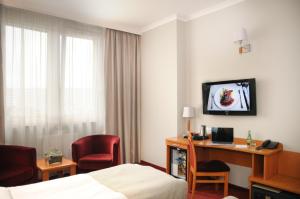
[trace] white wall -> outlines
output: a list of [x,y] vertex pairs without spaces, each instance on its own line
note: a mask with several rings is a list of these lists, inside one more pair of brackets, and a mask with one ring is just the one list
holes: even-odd
[[[193,122],[194,129],[201,123],[212,126],[234,127],[235,137],[246,137],[248,128],[253,131],[255,140],[273,139],[283,143],[285,149],[300,152],[299,142],[300,138],[300,87],[300,0],[248,0],[237,5],[212,14],[201,17],[186,24],[187,52],[185,69],[187,74],[185,87],[188,91],[188,104],[197,107],[198,116]],[[206,81],[212,81],[248,78],[257,78],[257,116],[214,116],[202,114],[202,101],[201,84]],[[252,53],[238,55],[238,46],[233,43],[233,33],[241,27],[245,27],[248,31],[249,39],[252,46]],[[232,182],[243,186],[247,186],[247,172],[240,172],[234,168],[231,177]],[[236,179],[245,179],[238,183]]]
[[165,138],[170,137],[176,137],[178,128],[177,123],[177,105],[178,101],[177,72],[177,22],[175,21],[145,33],[142,35],[142,56],[141,79],[141,159],[148,162],[164,167],[165,167],[166,150],[165,143]]

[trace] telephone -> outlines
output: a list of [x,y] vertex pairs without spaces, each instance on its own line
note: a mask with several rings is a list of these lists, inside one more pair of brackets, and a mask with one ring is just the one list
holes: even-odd
[[278,142],[274,142],[270,140],[265,140],[261,145],[261,146],[256,147],[256,150],[267,149],[273,149],[277,148],[278,144],[279,144]]

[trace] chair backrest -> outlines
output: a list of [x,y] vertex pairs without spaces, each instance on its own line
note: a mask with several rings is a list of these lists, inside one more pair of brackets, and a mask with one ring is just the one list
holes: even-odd
[[93,153],[111,153],[112,147],[115,144],[119,146],[120,139],[119,136],[111,135],[93,135],[92,138],[92,149]]
[[0,168],[9,168],[12,166],[17,166],[15,165],[22,166],[30,166],[35,168],[36,166],[36,149],[32,147],[19,146],[13,145],[0,145]]
[[188,148],[189,154],[190,170],[194,170],[195,172],[196,168],[196,163],[197,165],[196,156],[195,149],[194,145],[192,141],[192,135],[193,134],[189,133],[188,138],[188,143],[189,141]]

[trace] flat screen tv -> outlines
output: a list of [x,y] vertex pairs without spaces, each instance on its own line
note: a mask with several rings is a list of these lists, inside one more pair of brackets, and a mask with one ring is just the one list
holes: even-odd
[[255,79],[254,78],[250,79],[232,80],[227,81],[211,82],[202,83],[203,114],[220,115],[257,115],[256,104],[256,86]]

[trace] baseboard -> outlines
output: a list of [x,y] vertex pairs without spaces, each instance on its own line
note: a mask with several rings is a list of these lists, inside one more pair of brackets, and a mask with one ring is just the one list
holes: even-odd
[[245,191],[249,191],[249,189],[248,188],[240,187],[240,186],[229,183],[229,185],[230,187],[235,189],[238,190]]
[[157,165],[147,162],[143,160],[142,161],[141,159],[140,164],[146,166],[150,166],[161,171],[166,172],[166,169]]

